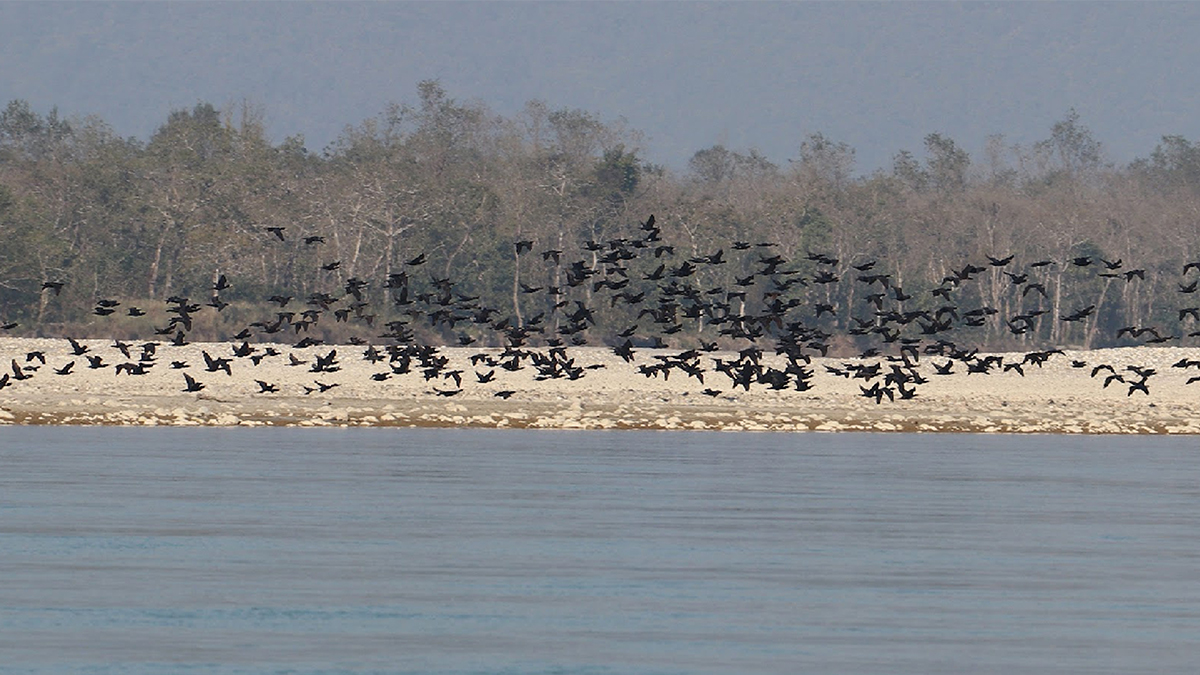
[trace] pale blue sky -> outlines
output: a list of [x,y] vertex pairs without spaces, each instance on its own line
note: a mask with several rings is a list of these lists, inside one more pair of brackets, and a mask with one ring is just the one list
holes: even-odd
[[246,97],[262,105],[273,140],[303,133],[311,150],[319,151],[345,127],[381,112],[389,102],[412,102],[418,80],[438,77],[453,98],[482,100],[502,114],[516,113],[528,99],[541,98],[553,107],[582,108],[607,121],[621,116],[646,135],[645,159],[682,169],[693,152],[717,143],[743,150],[754,148],[778,163],[796,157],[802,138],[816,131],[855,147],[862,172],[884,165],[902,148],[920,153],[925,134],[942,132],[975,154],[993,133],[1027,145],[1047,137],[1050,126],[1073,106],[1116,163],[1147,155],[1164,133],[1200,138],[1200,3],[625,2],[258,2],[0,2],[0,100],[25,99],[43,113],[55,104],[66,115],[97,114],[125,135],[147,138],[172,110],[205,100],[220,106]]

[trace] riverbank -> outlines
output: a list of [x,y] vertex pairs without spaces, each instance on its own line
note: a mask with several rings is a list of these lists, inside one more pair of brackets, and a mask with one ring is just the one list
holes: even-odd
[[[1198,369],[1175,366],[1183,360],[1200,360],[1200,348],[1127,348],[1053,354],[1040,366],[1018,354],[1004,354],[989,372],[970,372],[959,362],[948,376],[936,373],[947,358],[923,356],[915,371],[923,379],[912,399],[865,397],[863,390],[883,381],[837,375],[849,365],[881,363],[885,375],[891,364],[879,359],[812,359],[808,391],[774,390],[762,384],[735,388],[730,378],[714,370],[715,358],[730,363],[738,354],[708,352],[697,357],[703,372],[693,377],[678,369],[646,376],[638,366],[659,364],[674,351],[637,350],[630,364],[603,347],[570,348],[565,354],[580,377],[541,378],[532,366],[513,371],[487,363],[501,357],[498,349],[446,348],[437,350],[439,365],[434,373],[417,365],[366,359],[367,346],[321,346],[253,345],[250,354],[235,357],[231,343],[158,345],[146,356],[140,343],[130,345],[128,357],[107,340],[81,341],[82,355],[65,339],[0,338],[0,371],[10,377],[0,392],[0,424],[292,426],[397,426],[572,429],[645,429],[1053,433],[1200,434],[1200,383],[1188,384]],[[205,352],[214,360],[228,359],[229,368],[210,371]],[[1149,393],[1130,387],[1143,380]],[[783,363],[768,355],[763,365]],[[102,359],[96,368],[87,357]]]

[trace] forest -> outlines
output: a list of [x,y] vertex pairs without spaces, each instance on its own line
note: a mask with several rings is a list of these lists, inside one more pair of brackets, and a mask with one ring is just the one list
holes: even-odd
[[[307,297],[368,298],[383,316],[362,323],[326,321],[312,331],[328,340],[378,335],[379,325],[402,313],[388,280],[410,279],[414,294],[449,286],[518,326],[600,303],[585,327],[598,344],[645,314],[632,299],[663,284],[662,267],[695,265],[685,276],[696,297],[719,294],[741,314],[786,297],[815,328],[846,337],[848,348],[884,308],[930,317],[947,306],[936,290],[954,286],[960,311],[978,310],[967,324],[975,343],[993,349],[1198,343],[1197,284],[1200,250],[1200,147],[1181,136],[1167,136],[1143,158],[1117,167],[1073,110],[1066,112],[1035,145],[1020,146],[992,136],[980,156],[971,156],[953,139],[931,132],[920,149],[898,153],[889,169],[858,174],[854,148],[818,133],[794,140],[794,158],[778,167],[755,151],[714,146],[696,151],[683,173],[646,162],[641,134],[624,123],[532,100],[518,115],[500,116],[481,102],[454,100],[437,81],[424,81],[414,99],[347,128],[331,146],[315,153],[297,136],[273,144],[265,136],[262,111],[247,103],[219,109],[207,102],[173,112],[147,141],[118,137],[102,119],[36,112],[21,99],[6,104],[0,124],[0,336],[143,337],[167,322],[168,299],[212,300],[213,311],[196,314],[191,337],[223,341],[253,319],[272,318],[282,305],[267,298],[294,297],[300,312]],[[462,321],[414,325],[420,339],[439,344],[493,339]],[[737,342],[698,314],[681,323],[679,340]],[[652,214],[662,243],[626,261],[608,254],[640,239]],[[740,280],[764,275],[765,269],[792,279],[737,292]],[[627,292],[596,297],[615,270]],[[872,288],[870,277],[887,278],[882,288]]]

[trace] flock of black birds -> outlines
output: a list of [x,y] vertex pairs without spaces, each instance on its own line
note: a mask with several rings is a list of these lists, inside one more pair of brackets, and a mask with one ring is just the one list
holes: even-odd
[[[534,380],[579,380],[601,365],[580,366],[569,350],[597,340],[597,312],[621,307],[633,323],[598,341],[647,378],[668,379],[674,372],[696,381],[698,393],[717,398],[728,389],[811,390],[814,374],[813,356],[828,356],[834,335],[820,328],[822,316],[851,311],[849,335],[868,347],[824,371],[859,382],[862,396],[877,402],[913,399],[930,377],[1024,372],[1064,353],[1055,348],[1008,356],[983,354],[952,339],[998,314],[997,308],[960,306],[970,284],[990,268],[1000,269],[1010,283],[1010,291],[1034,306],[1002,320],[1014,337],[1028,333],[1047,312],[1047,287],[1035,277],[1040,269],[1059,264],[1100,270],[1096,275],[1129,283],[1145,279],[1145,269],[1125,269],[1123,262],[1083,256],[1061,262],[1041,259],[1018,269],[1013,257],[987,257],[986,265],[966,264],[928,292],[928,309],[904,309],[913,298],[874,259],[852,263],[861,306],[837,307],[821,289],[840,281],[837,258],[815,251],[789,261],[772,242],[735,241],[709,254],[684,257],[662,239],[662,231],[652,215],[631,236],[588,242],[574,259],[558,249],[534,250],[534,241],[513,242],[516,263],[531,255],[541,267],[542,286],[515,280],[514,293],[545,309],[530,317],[481,304],[479,297],[461,293],[455,280],[418,273],[430,257],[423,253],[410,259],[373,289],[372,282],[351,277],[341,282],[340,292],[312,292],[297,309],[294,296],[276,294],[264,300],[274,306],[273,317],[250,323],[229,338],[229,355],[204,352],[202,372],[231,374],[235,362],[257,366],[270,358],[313,373],[312,386],[303,385],[305,395],[328,393],[340,383],[321,381],[341,369],[337,347],[326,348],[310,331],[321,321],[360,325],[373,336],[347,339],[376,370],[370,378],[378,382],[410,374],[425,377],[435,395],[455,396],[468,384],[495,385],[498,371],[535,370]],[[233,286],[224,274],[216,276],[204,305],[178,295],[166,300],[166,324],[155,328],[156,340],[136,345],[114,339],[112,355],[102,355],[74,338],[68,338],[73,357],[86,359],[88,369],[113,369],[117,375],[140,376],[159,366],[160,350],[186,345],[198,312],[221,312],[230,305],[221,296]],[[1120,367],[1072,359],[1071,366],[1102,377],[1103,389],[1119,382],[1129,395],[1150,393],[1148,383],[1157,370],[1137,365]],[[494,346],[469,356],[473,374],[454,367],[440,347],[418,339],[418,333],[453,337],[450,344]],[[32,377],[47,363],[44,351],[32,351],[0,377],[0,390]],[[1126,326],[1117,335],[1162,345],[1182,337],[1155,326]],[[702,272],[728,264],[735,256],[745,276],[733,275],[733,285],[704,288]],[[145,309],[101,298],[92,311],[97,316],[146,316]],[[183,392],[199,392],[205,388],[195,365],[170,359],[168,368],[181,371]],[[1186,296],[1198,292],[1200,261],[1186,264],[1178,292]],[[1056,317],[1063,322],[1081,322],[1097,312],[1094,304]],[[1200,306],[1178,309],[1179,322],[1200,322]],[[64,281],[46,280],[40,291],[52,297],[63,291]],[[286,227],[267,227],[264,234],[271,240],[287,241]],[[59,377],[73,374],[75,359],[50,369]],[[257,379],[261,394],[282,393],[279,385]],[[311,357],[285,352],[291,336],[293,350],[319,348]],[[307,235],[303,245],[319,250],[325,238]],[[1200,368],[1200,360],[1182,359],[1174,368]],[[924,358],[932,363],[933,372],[924,376],[917,367]],[[323,272],[337,273],[340,261],[321,263]],[[516,391],[502,388],[492,394],[507,399]],[[717,350],[736,355],[719,359]]]

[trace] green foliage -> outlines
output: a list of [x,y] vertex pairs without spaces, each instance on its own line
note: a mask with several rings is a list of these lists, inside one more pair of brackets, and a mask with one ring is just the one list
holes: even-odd
[[1134,162],[1131,168],[1148,184],[1160,190],[1182,189],[1194,192],[1200,191],[1200,145],[1191,143],[1181,135],[1169,135],[1163,137],[1148,159]]
[[893,159],[892,175],[903,184],[915,191],[924,191],[930,180],[929,175],[910,151],[905,150],[898,153]]
[[728,150],[722,145],[716,145],[696,152],[689,161],[689,172],[701,183],[717,184],[738,178],[757,180],[773,175],[778,170],[776,166],[753,149],[746,154]]
[[947,193],[964,191],[967,186],[967,172],[970,166],[969,154],[957,146],[953,140],[934,133],[925,137],[925,145],[928,156],[926,173],[930,185],[936,190]]
[[71,125],[59,118],[57,109],[53,108],[46,116],[41,116],[32,110],[27,101],[21,100],[12,100],[0,114],[0,160],[39,160],[50,154],[70,137],[72,133]]
[[211,103],[199,103],[191,110],[177,110],[170,113],[167,121],[151,138],[148,150],[158,161],[192,169],[199,169],[205,164],[229,155],[232,145],[232,131],[222,123],[220,113]]
[[1081,124],[1079,115],[1072,107],[1063,118],[1052,126],[1050,138],[1036,144],[1035,149],[1047,155],[1054,171],[1075,178],[1091,175],[1098,171],[1102,164],[1102,151],[1100,143],[1085,126]]
[[632,196],[639,183],[641,170],[640,163],[635,153],[626,151],[622,144],[607,150],[595,165],[590,193],[611,204],[619,204]]

